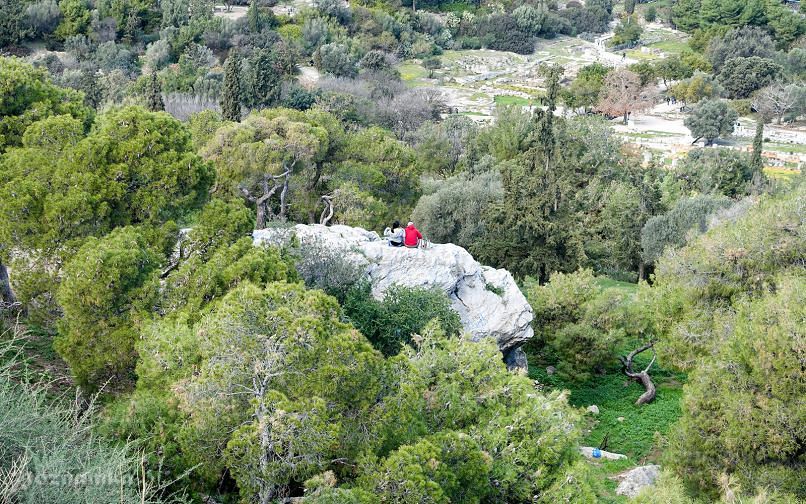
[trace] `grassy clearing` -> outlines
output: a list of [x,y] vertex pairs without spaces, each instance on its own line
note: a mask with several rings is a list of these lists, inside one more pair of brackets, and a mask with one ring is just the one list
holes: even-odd
[[[572,405],[583,408],[596,404],[601,412],[596,416],[588,415],[588,430],[583,442],[590,446],[600,446],[607,437],[606,450],[624,454],[637,463],[657,460],[657,455],[654,451],[657,435],[666,436],[672,425],[681,415],[680,402],[685,375],[654,365],[650,373],[657,387],[657,395],[654,402],[638,407],[634,403],[644,390],[639,384],[623,375],[619,366],[614,364],[604,375],[597,376],[588,383],[576,383],[565,381],[556,375],[548,375],[542,365],[529,366],[529,376],[550,388],[570,390],[569,400]],[[641,355],[636,360],[637,367],[646,366],[650,357]],[[624,347],[625,354],[631,347]]]
[[[644,391],[641,385],[623,374],[619,363],[615,358],[602,374],[596,375],[588,382],[574,382],[546,372],[546,367],[550,362],[541,361],[541,355],[529,355],[529,376],[547,389],[568,390],[570,404],[583,409],[595,404],[599,409],[599,415],[586,414],[582,425],[584,436],[582,444],[586,446],[602,447],[609,451],[626,455],[627,460],[611,461],[589,461],[597,483],[598,503],[627,503],[627,498],[615,495],[617,483],[611,477],[638,465],[659,462],[661,443],[681,415],[681,401],[686,375],[663,367],[661,363],[656,362],[649,372],[658,390],[653,402],[639,407],[634,403]],[[639,288],[637,284],[619,281],[604,277],[597,277],[597,283],[603,289],[617,289],[627,294],[625,302],[629,304]],[[643,342],[629,341],[616,350],[618,355],[625,355]],[[644,368],[652,357],[646,352],[635,359],[636,367]]]
[[771,142],[764,142],[764,149],[766,150],[789,153],[794,154],[799,154],[806,153],[806,145],[800,144],[777,143]]
[[401,80],[408,82],[413,80],[426,78],[428,75],[428,70],[424,68],[420,65],[412,62],[406,62],[408,63],[403,63],[398,66],[398,71],[400,72]]
[[687,42],[681,40],[671,39],[653,43],[648,45],[648,47],[660,50],[670,55],[681,54],[684,52],[690,51]]
[[597,282],[599,286],[603,289],[615,288],[627,295],[634,296],[638,289],[638,284],[634,283],[615,280],[608,277],[597,277]]
[[534,99],[529,99],[518,96],[506,95],[494,95],[494,103],[497,105],[507,105],[524,106],[528,106],[534,103]]
[[644,61],[654,60],[663,58],[662,56],[648,52],[644,52],[639,49],[632,49],[626,51],[627,57],[635,60]]
[[786,182],[790,182],[795,178],[801,176],[801,172],[799,170],[785,167],[771,167],[769,166],[764,168],[764,173],[770,178],[782,180]]
[[590,465],[594,476],[599,485],[597,489],[598,504],[619,504],[628,502],[627,498],[623,496],[616,496],[615,491],[618,483],[610,478],[614,475],[620,473],[633,467],[635,462],[629,460],[610,461],[606,460],[596,461],[590,461]]

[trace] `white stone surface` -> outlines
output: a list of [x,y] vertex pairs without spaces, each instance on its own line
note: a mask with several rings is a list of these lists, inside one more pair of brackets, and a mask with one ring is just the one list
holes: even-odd
[[636,497],[640,491],[646,487],[654,485],[655,481],[660,473],[660,466],[656,465],[647,465],[634,468],[620,476],[621,480],[616,490],[616,495],[623,495],[632,498]]
[[289,228],[272,228],[254,231],[253,236],[255,244],[287,245],[295,236],[301,245],[314,240],[327,247],[342,251],[345,257],[364,267],[372,288],[373,296],[381,300],[386,291],[394,285],[410,287],[439,287],[447,293],[465,328],[475,339],[494,337],[508,361],[515,358],[514,351],[533,336],[531,308],[509,272],[481,265],[463,248],[452,244],[433,244],[426,249],[413,249],[402,247],[391,247],[374,232],[342,225],[327,226],[299,224]]
[[595,449],[594,447],[580,447],[580,452],[588,458],[593,459],[599,459],[618,460],[627,458],[625,455],[621,454],[614,453],[602,450],[600,450],[600,457],[594,457],[593,453]]
[[586,411],[594,415],[598,415],[600,411],[597,405],[591,405],[587,407]]

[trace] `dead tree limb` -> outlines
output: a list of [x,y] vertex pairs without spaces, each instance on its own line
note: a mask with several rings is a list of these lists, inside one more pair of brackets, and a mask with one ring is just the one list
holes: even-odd
[[325,225],[330,221],[334,213],[334,209],[331,195],[324,195],[320,197],[324,203],[325,207],[322,212],[320,218],[320,224]]
[[[641,383],[644,387],[645,391],[638,399],[635,404],[640,405],[651,402],[656,397],[656,388],[648,373],[649,370],[656,360],[656,353],[654,349],[654,340],[629,353],[626,357],[620,356],[619,358],[622,364],[625,375]],[[639,372],[633,372],[633,360],[637,355],[652,348],[653,356],[646,368]]]

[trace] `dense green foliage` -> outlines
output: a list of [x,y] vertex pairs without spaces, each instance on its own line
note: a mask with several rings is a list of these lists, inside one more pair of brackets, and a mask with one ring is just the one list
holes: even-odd
[[[640,268],[640,230],[648,218],[659,210],[658,175],[652,168],[644,171],[635,160],[622,155],[607,129],[597,121],[577,119],[566,122],[557,118],[555,126],[548,125],[548,116],[533,122],[524,143],[524,150],[513,159],[500,165],[504,194],[502,202],[491,205],[486,215],[484,232],[470,248],[483,260],[507,268],[518,276],[532,275],[545,282],[553,271],[571,272],[583,266],[593,266],[598,270],[629,275]],[[546,128],[550,128],[552,135],[545,134]]]
[[[194,472],[214,483],[226,467],[232,473],[244,498],[288,495],[301,483],[324,472],[324,479],[309,480],[306,486],[322,499],[336,491],[325,487],[352,481],[363,491],[345,490],[338,494],[373,495],[396,502],[405,488],[420,488],[437,501],[465,492],[472,501],[528,502],[534,493],[552,486],[564,467],[576,458],[572,445],[577,433],[571,426],[573,414],[558,396],[534,396],[529,380],[507,373],[496,345],[446,337],[425,328],[415,348],[407,347],[397,357],[386,360],[357,331],[341,322],[336,299],[294,284],[270,283],[265,290],[246,283],[217,302],[209,314],[191,327],[167,319],[155,326],[139,344],[138,391],[114,419],[116,433],[133,432],[144,422],[155,422],[154,407],[166,411],[151,428],[174,433],[172,452],[179,467],[200,464]],[[404,460],[433,459],[423,469]],[[143,401],[148,390],[158,403]],[[358,468],[349,461],[366,460]],[[159,392],[169,386],[168,398]],[[421,473],[430,466],[437,472]]]
[[706,230],[711,216],[715,211],[729,206],[731,202],[728,198],[706,194],[688,198],[679,199],[670,211],[662,215],[656,216],[648,220],[641,233],[642,256],[647,263],[654,263],[668,247],[675,248],[682,246],[690,236],[700,234]]
[[748,297],[753,298],[776,286],[776,277],[789,270],[801,268],[804,245],[803,223],[802,186],[787,196],[760,202],[743,213],[740,208],[738,216],[728,214],[708,232],[698,237],[688,246],[665,257],[657,263],[654,291],[655,300],[653,317],[664,342],[658,351],[670,361],[681,367],[691,369],[702,356],[715,354],[725,344],[733,326],[737,309]]
[[760,26],[772,32],[779,46],[786,47],[806,31],[806,24],[800,15],[794,12],[781,2],[761,0],[754,0],[745,2],[734,0],[679,0],[673,3],[672,12],[672,20],[677,27],[685,31],[716,31],[723,30],[727,27],[738,27],[750,25]]
[[441,330],[450,335],[457,335],[461,329],[461,322],[445,294],[436,288],[428,289],[414,289],[399,287],[389,290],[380,301],[372,299],[371,286],[363,281],[348,291],[343,304],[345,315],[354,326],[378,349],[386,355],[396,355],[403,345],[411,343],[411,336],[421,334],[429,322],[436,320]]
[[[803,499],[803,291],[803,188],[793,176],[788,190],[763,178],[764,123],[797,121],[803,111],[805,17],[777,0],[689,0],[615,5],[609,0],[574,2],[317,1],[308,6],[236,1],[246,12],[222,12],[209,0],[0,0],[0,50],[26,58],[0,57],[0,316],[10,313],[32,330],[14,359],[13,369],[0,363],[0,502],[149,502],[156,487],[202,502],[431,503],[624,502],[609,477],[638,463],[661,462],[666,470],[656,489],[636,502],[795,502]],[[253,245],[252,230],[300,223],[345,224],[377,230],[411,218],[431,241],[465,246],[482,262],[515,273],[534,312],[529,374],[507,371],[494,341],[471,342],[443,291],[393,287],[382,300],[373,299],[365,271],[323,243],[292,240],[287,248]],[[483,49],[532,54],[537,46],[558,61],[566,56],[541,40],[563,33],[592,41],[614,18],[616,47],[650,46],[651,51],[625,51],[613,68],[597,63],[582,67],[568,85],[559,66],[537,68],[539,90],[502,85],[529,96],[528,107],[497,105],[492,124],[449,110],[437,90],[405,82],[414,67],[440,86],[450,86],[458,49]],[[668,167],[646,149],[625,144],[602,116],[626,121],[664,100],[689,114],[685,124],[708,145],[731,134],[738,115],[758,118],[752,154],[722,148],[694,149]],[[53,400],[17,372],[30,364],[60,387],[100,393],[102,423],[92,405],[82,413]],[[637,357],[636,366],[648,367],[658,395],[648,405],[634,405],[641,386],[624,374],[617,358],[651,341],[655,347]],[[102,484],[16,484],[28,477],[105,474],[113,476]],[[692,34],[687,43],[656,40],[658,28],[644,24],[655,16]],[[580,443],[625,453],[628,460],[602,463],[580,460]],[[581,416],[577,411],[594,403],[601,411]]]
[[156,293],[155,276],[161,257],[152,250],[142,233],[131,227],[120,227],[102,238],[89,238],[65,266],[56,299],[64,312],[59,337],[53,342],[56,349],[69,365],[78,383],[94,389],[109,380],[112,388],[124,387],[132,379],[128,375],[133,369],[136,359],[134,347],[137,336],[134,319],[153,304]]
[[690,378],[683,404],[683,414],[667,456],[687,484],[715,495],[724,473],[734,476],[744,489],[768,489],[791,494],[802,500],[806,495],[801,478],[804,469],[803,450],[803,430],[806,425],[806,383],[803,378],[802,357],[806,351],[804,332],[806,325],[806,277],[801,269],[770,278],[770,287],[761,287],[762,292],[752,300],[737,301],[733,326],[720,342],[713,358],[701,363]]
[[594,372],[603,370],[610,360],[615,358],[614,351],[626,336],[624,329],[624,314],[618,314],[624,301],[623,294],[616,290],[601,290],[590,270],[581,270],[571,274],[554,273],[548,283],[542,286],[532,280],[526,284],[526,295],[535,313],[533,323],[536,329],[534,345],[556,360],[556,369],[562,378],[582,381],[589,380]]
[[87,126],[92,116],[91,111],[84,107],[82,97],[77,91],[56,87],[50,80],[45,69],[36,69],[16,58],[0,58],[0,121],[0,153],[10,147],[21,145],[23,134],[28,125],[52,115],[69,115],[78,120],[83,128]]
[[687,117],[684,123],[690,130],[695,140],[704,139],[706,147],[712,145],[715,140],[721,136],[728,136],[733,132],[738,115],[736,111],[729,107],[725,102],[716,100],[708,100],[701,102],[696,106],[691,115]]

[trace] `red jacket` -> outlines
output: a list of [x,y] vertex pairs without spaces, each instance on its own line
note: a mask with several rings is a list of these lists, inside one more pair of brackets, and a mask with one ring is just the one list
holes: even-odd
[[410,225],[405,228],[404,245],[408,247],[416,247],[421,239],[423,238],[422,234],[417,229],[414,225]]

